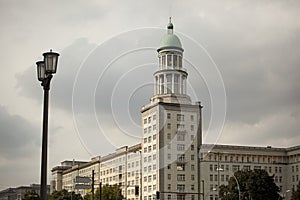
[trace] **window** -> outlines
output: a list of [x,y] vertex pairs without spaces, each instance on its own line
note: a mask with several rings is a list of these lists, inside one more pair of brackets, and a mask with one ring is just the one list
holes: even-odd
[[148,129],[148,133],[152,132],[151,131],[151,126],[149,126]]
[[184,115],[182,114],[177,114],[177,121],[184,121]]
[[178,154],[177,156],[177,160],[180,161],[184,162],[185,160],[185,154]]
[[171,133],[167,133],[167,139],[171,139]]
[[151,142],[151,136],[148,137],[148,142]]
[[171,174],[168,174],[167,177],[168,180],[171,180]]
[[184,151],[185,149],[185,145],[183,144],[177,144],[177,150],[180,151]]
[[185,181],[185,175],[183,174],[177,174],[177,181]]
[[181,133],[178,133],[177,136],[177,141],[184,141],[185,139],[185,134]]
[[168,67],[172,66],[172,55],[167,55],[167,65]]
[[171,157],[171,154],[167,154],[167,157],[170,161]]
[[173,55],[173,61],[174,67],[178,67],[177,64],[178,66],[177,55]]
[[147,118],[144,119],[144,124],[147,124]]
[[167,119],[171,119],[171,113],[167,113]]
[[156,124],[153,125],[153,130],[156,130]]
[[153,150],[156,150],[156,144],[153,145]]
[[213,166],[214,165],[210,164],[210,171],[213,171]]
[[185,127],[184,124],[177,124],[177,130],[179,131],[183,131]]
[[144,133],[147,133],[147,128],[144,128]]
[[153,160],[156,160],[156,154],[153,154]]
[[191,151],[195,150],[194,149],[194,145],[191,145]]
[[194,115],[191,115],[190,118],[191,121],[194,121]]
[[153,140],[157,139],[156,138],[156,134],[153,135]]
[[167,129],[171,129],[171,124],[169,122],[167,125]]
[[184,192],[185,188],[185,185],[181,184],[178,184],[177,186],[177,190],[180,192]]
[[168,184],[168,188],[167,186],[168,190],[171,190],[171,184]]
[[148,123],[152,122],[151,121],[151,117],[148,117]]
[[191,131],[194,131],[194,125],[189,126],[191,127]]
[[191,190],[193,191],[195,189],[193,184],[192,186],[191,184]]
[[195,167],[192,163],[191,167],[191,171],[194,171],[195,169]]
[[191,160],[194,160],[195,156],[196,155],[191,155]]
[[147,147],[144,148],[144,153],[148,152],[147,151]]
[[185,164],[177,164],[177,171],[185,171]]
[[144,143],[147,143],[147,138],[144,138]]
[[153,121],[156,120],[156,114],[154,114],[153,117]]
[[191,176],[191,180],[195,180],[195,175],[192,174]]
[[171,164],[168,164],[167,168],[170,169],[171,169]]

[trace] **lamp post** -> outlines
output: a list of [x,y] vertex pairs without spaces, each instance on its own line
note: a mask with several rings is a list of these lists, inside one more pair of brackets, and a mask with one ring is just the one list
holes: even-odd
[[59,54],[54,52],[53,53],[51,49],[50,52],[43,53],[44,59],[45,60],[36,62],[37,66],[37,76],[39,81],[41,81],[41,86],[43,87],[44,91],[44,99],[43,118],[42,139],[42,143],[41,164],[41,177],[40,194],[41,200],[46,200],[47,196],[47,154],[48,132],[48,109],[49,97],[50,83],[53,76],[54,75],[51,75],[56,73],[58,58]]

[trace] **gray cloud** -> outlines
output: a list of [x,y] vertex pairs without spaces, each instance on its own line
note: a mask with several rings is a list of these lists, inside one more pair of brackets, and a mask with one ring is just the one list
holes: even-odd
[[32,124],[22,117],[17,115],[13,115],[9,114],[4,106],[0,106],[0,124],[1,130],[0,151],[0,157],[3,159],[16,159],[22,157],[27,157],[33,153],[35,153],[40,143],[39,138],[40,133]]
[[[213,80],[211,74],[201,76],[212,64],[204,51],[179,32],[191,37],[201,44],[210,54],[217,65],[225,84],[227,99],[227,114],[225,127],[219,142],[224,143],[255,145],[289,146],[299,143],[299,71],[300,55],[299,34],[300,26],[299,1],[253,1],[249,2],[239,1],[214,2],[196,1],[155,1],[147,2],[127,1],[117,3],[113,1],[65,1],[21,2],[13,0],[1,2],[0,22],[3,30],[0,35],[0,42],[6,47],[1,62],[3,68],[1,87],[5,89],[1,103],[10,107],[17,114],[9,114],[2,106],[0,113],[3,117],[3,126],[6,131],[1,134],[1,143],[5,137],[8,142],[1,147],[6,157],[19,157],[35,150],[35,144],[32,149],[25,149],[30,146],[29,140],[24,144],[14,135],[7,134],[13,127],[18,132],[25,130],[21,137],[35,137],[30,134],[35,128],[30,124],[28,116],[18,114],[13,103],[19,104],[15,98],[8,102],[6,94],[16,92],[15,96],[21,95],[29,101],[41,103],[42,91],[36,78],[36,69],[33,63],[41,50],[52,47],[61,54],[58,71],[53,79],[50,100],[55,113],[52,117],[52,143],[54,163],[59,163],[61,158],[76,156],[78,147],[67,150],[67,137],[77,137],[73,130],[72,117],[74,117],[79,136],[86,148],[94,154],[104,154],[111,151],[118,146],[138,142],[140,135],[140,109],[142,105],[147,104],[153,93],[152,83],[153,73],[157,68],[156,48],[165,30],[138,31],[120,34],[119,33],[141,27],[156,26],[164,29],[170,15],[172,15],[176,33],[180,36],[185,50],[186,67],[189,73],[190,93],[194,100],[200,100],[204,106],[203,112],[204,133],[208,128],[212,103],[206,80]],[[155,48],[147,50],[131,52],[119,58],[105,70],[109,63],[126,51],[145,46]],[[16,74],[16,88],[8,88],[7,75]],[[1,171],[9,172],[9,165],[21,165],[12,158]],[[63,156],[60,149],[66,149]],[[14,127],[17,122],[22,126]],[[19,59],[12,59],[16,54]],[[111,40],[104,39],[114,36]],[[105,141],[103,136],[108,137]]]

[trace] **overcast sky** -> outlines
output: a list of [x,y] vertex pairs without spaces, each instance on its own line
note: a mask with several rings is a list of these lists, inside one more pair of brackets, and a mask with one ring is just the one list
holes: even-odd
[[[201,101],[203,105],[204,143],[212,143],[259,146],[289,147],[299,144],[300,140],[300,72],[300,22],[299,1],[141,1],[65,0],[33,1],[1,0],[0,5],[0,20],[1,28],[0,41],[2,46],[0,63],[1,67],[0,130],[0,190],[11,186],[26,185],[40,182],[41,127],[43,91],[36,77],[35,62],[43,58],[41,54],[52,49],[60,54],[58,70],[52,81],[50,95],[49,140],[49,170],[64,160],[89,160],[94,156],[108,154],[120,146],[138,144],[141,138],[140,111],[142,106],[148,104],[153,94],[153,74],[157,68],[157,48],[163,35],[170,15],[175,27],[175,32],[180,38],[183,45],[185,59],[184,63],[189,73],[188,91],[193,101]],[[49,171],[48,181],[52,178]]]

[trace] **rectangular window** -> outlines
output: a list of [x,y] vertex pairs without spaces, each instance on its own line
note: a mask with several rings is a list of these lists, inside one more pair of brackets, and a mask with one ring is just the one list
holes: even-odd
[[153,117],[153,121],[156,120],[156,114],[154,114]]
[[156,128],[156,124],[153,125],[153,129],[155,132]]
[[184,131],[185,127],[184,124],[177,124],[177,130],[180,131]]
[[174,67],[178,67],[177,64],[178,66],[177,55],[173,55],[173,57]]
[[178,184],[177,187],[177,191],[182,192],[184,192],[185,188],[185,185],[181,184]]
[[153,150],[156,150],[156,144],[153,145]]
[[148,117],[148,123],[152,122],[151,121],[151,117],[152,116]]
[[144,119],[144,124],[147,124],[147,118]]
[[144,143],[147,143],[147,138],[144,138]]
[[167,55],[167,64],[168,68],[170,66],[172,66],[172,57],[171,56],[173,55]]
[[171,113],[167,113],[167,119],[171,119]]
[[153,135],[153,140],[157,139],[156,138],[156,134]]
[[177,136],[177,141],[184,141],[185,139],[185,134],[181,133],[178,133]]
[[194,125],[192,125],[190,127],[192,132],[193,130],[194,132]]
[[190,118],[191,121],[194,121],[194,115],[191,115]]
[[192,163],[191,167],[191,171],[194,171],[195,169],[195,167]]
[[177,156],[177,160],[181,162],[184,162],[185,160],[185,154],[178,154]]
[[185,149],[185,145],[183,144],[177,144],[177,150],[180,151],[184,151]]
[[169,122],[167,125],[167,129],[171,129],[171,124]]
[[146,135],[147,131],[147,128],[144,128],[144,132]]
[[171,133],[167,133],[167,139],[171,139]]
[[191,180],[195,180],[195,175],[192,174],[191,176]]
[[185,171],[185,164],[177,164],[177,171]]
[[194,160],[195,156],[193,155],[191,155],[191,160]]
[[177,121],[184,121],[184,115],[182,114],[177,114]]

